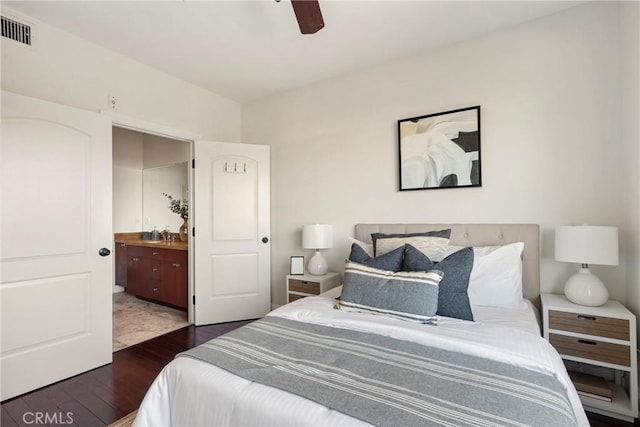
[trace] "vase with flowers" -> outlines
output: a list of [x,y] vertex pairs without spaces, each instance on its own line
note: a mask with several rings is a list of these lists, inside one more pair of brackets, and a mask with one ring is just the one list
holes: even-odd
[[176,199],[166,193],[162,194],[169,199],[169,207],[170,211],[179,215],[183,219],[183,223],[179,229],[179,237],[181,241],[188,241],[188,201],[184,199]]

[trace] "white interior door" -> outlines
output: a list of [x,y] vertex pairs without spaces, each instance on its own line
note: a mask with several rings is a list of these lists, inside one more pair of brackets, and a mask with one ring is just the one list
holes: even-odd
[[199,325],[247,319],[258,318],[270,311],[270,181],[269,146],[195,141],[194,146],[195,167],[194,177],[194,265],[195,324]]
[[99,255],[100,248],[112,248],[111,221],[111,120],[97,114],[2,91],[1,156],[1,188],[2,192],[0,274],[1,324],[1,396],[4,400],[111,362],[112,358],[111,327],[111,311],[112,257]]

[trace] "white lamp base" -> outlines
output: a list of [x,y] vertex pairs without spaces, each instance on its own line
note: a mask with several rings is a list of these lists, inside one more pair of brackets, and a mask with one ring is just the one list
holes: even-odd
[[592,274],[588,268],[583,267],[575,274],[569,278],[564,288],[565,296],[573,303],[586,306],[600,306],[604,304],[608,301],[608,292],[602,281],[596,276]]
[[321,254],[319,250],[316,250],[315,254],[309,261],[307,267],[308,272],[312,275],[320,276],[326,274],[328,270],[328,266],[326,261]]

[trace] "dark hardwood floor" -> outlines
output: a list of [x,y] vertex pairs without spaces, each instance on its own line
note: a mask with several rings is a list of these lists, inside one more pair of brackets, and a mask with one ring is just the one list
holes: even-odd
[[113,363],[1,403],[1,427],[57,425],[88,427],[106,426],[138,408],[147,390],[162,368],[174,358],[175,354],[193,347],[250,322],[240,321],[199,327],[189,326],[113,353]]
[[611,418],[601,415],[587,412],[588,419],[592,427],[636,427],[640,425],[637,418],[634,423],[631,423],[616,419]]
[[[113,363],[1,403],[1,427],[57,425],[87,427],[106,426],[138,408],[147,390],[161,369],[172,360],[175,354],[193,347],[250,322],[243,321],[198,327],[189,326],[117,352],[113,354]],[[629,423],[595,414],[587,413],[592,427],[637,427],[639,422]]]

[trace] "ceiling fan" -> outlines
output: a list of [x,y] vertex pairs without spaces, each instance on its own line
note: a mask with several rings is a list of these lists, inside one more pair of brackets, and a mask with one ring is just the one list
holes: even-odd
[[324,23],[318,0],[290,0],[293,7],[300,30],[302,34],[311,34],[315,33],[324,27]]

